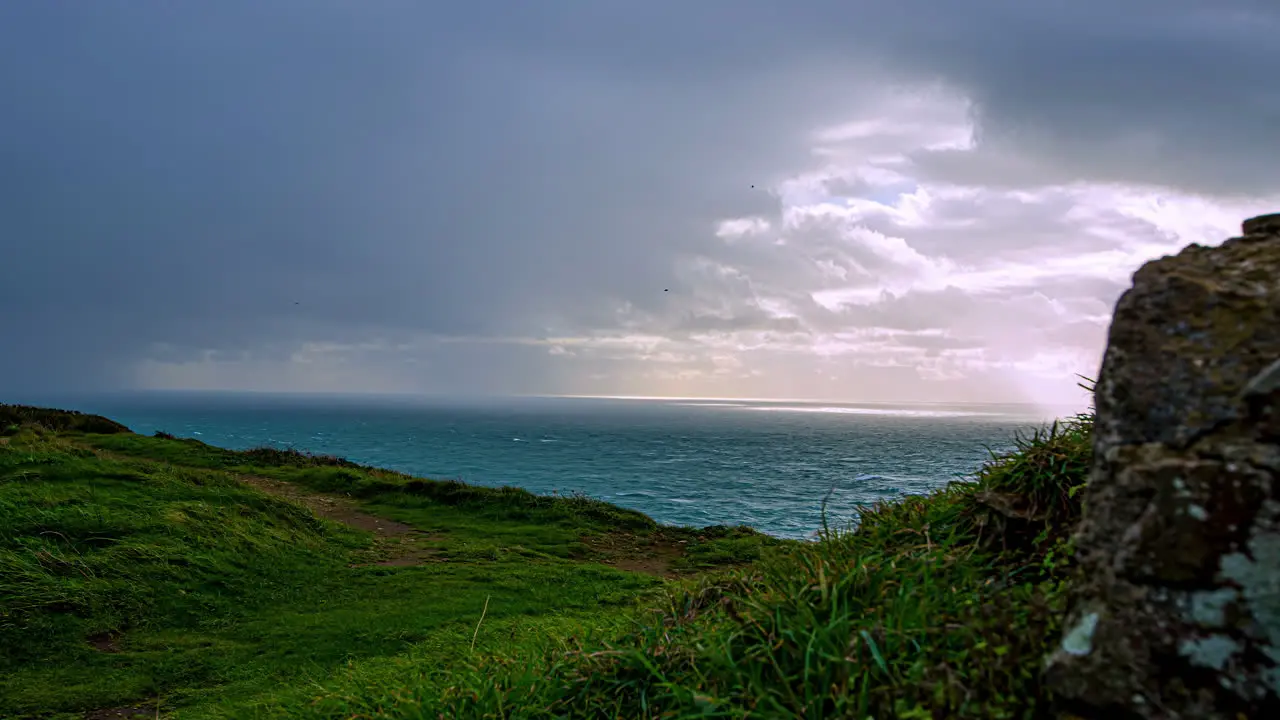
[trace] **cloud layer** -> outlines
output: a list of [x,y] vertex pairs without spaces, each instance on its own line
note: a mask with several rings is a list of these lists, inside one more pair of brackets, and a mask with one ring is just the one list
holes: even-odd
[[15,340],[0,356],[0,386],[15,390],[186,387],[311,390],[807,397],[858,400],[1077,400],[1074,374],[1095,371],[1112,305],[1138,264],[1191,242],[1220,242],[1248,215],[1280,209],[1280,94],[1267,74],[1280,66],[1280,8],[1262,0],[1014,3],[1010,0],[865,2],[563,2],[553,4],[457,3],[222,2],[215,5],[15,4],[0,6],[0,91],[10,112],[0,139],[0,336]]

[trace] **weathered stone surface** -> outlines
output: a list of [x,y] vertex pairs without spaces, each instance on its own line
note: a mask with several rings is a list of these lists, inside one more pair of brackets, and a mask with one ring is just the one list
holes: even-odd
[[1141,267],[1117,305],[1095,393],[1097,416],[1094,465],[1076,543],[1083,574],[1074,591],[1061,647],[1047,660],[1046,679],[1072,713],[1091,718],[1280,718],[1280,214],[1246,220],[1243,235],[1212,249],[1196,245]]

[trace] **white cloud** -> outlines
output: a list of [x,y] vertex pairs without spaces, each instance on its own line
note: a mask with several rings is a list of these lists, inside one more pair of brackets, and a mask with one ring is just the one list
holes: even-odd
[[[894,95],[863,117],[813,132],[816,167],[797,172],[772,188],[781,205],[775,217],[748,216],[722,219],[715,234],[726,242],[703,256],[683,258],[681,268],[691,288],[680,311],[649,319],[655,333],[667,333],[679,351],[661,355],[667,364],[687,363],[686,379],[700,377],[705,358],[721,358],[722,373],[750,366],[743,358],[775,357],[793,375],[817,372],[834,362],[875,374],[875,368],[908,368],[919,387],[936,389],[936,399],[948,399],[956,384],[996,374],[1007,382],[994,390],[991,400],[1082,401],[1075,374],[1092,375],[1098,367],[1112,306],[1133,272],[1144,262],[1194,242],[1213,244],[1236,233],[1241,219],[1277,206],[1280,198],[1216,199],[1162,187],[1076,181],[1018,187],[1023,175],[1040,171],[1025,164],[1002,167],[979,151],[971,104],[957,94],[931,89]],[[787,382],[758,372],[746,377],[755,395],[770,395]],[[673,321],[682,313],[707,320],[705,334],[679,333],[697,325]],[[939,176],[933,172],[939,155],[957,172]],[[825,384],[825,393],[855,399],[858,393]],[[767,332],[781,320],[793,322],[792,333]]]
[[720,222],[716,232],[717,236],[729,243],[747,236],[759,235],[769,231],[771,227],[770,223],[765,219],[760,217],[744,217],[724,220]]

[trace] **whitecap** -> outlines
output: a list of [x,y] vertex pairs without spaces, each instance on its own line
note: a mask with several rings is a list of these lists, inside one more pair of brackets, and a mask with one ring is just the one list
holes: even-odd
[[637,491],[619,491],[613,494],[617,497],[650,497],[648,498],[658,497],[654,493],[643,490]]

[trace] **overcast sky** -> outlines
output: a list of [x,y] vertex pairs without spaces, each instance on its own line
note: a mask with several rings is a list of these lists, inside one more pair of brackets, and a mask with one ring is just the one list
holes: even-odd
[[1248,216],[1280,210],[1280,8],[1274,0],[586,0],[425,2],[48,0],[0,4],[0,388],[14,391],[191,388],[367,392],[586,394],[892,400],[1079,402],[1076,374],[1096,373],[1113,304],[1139,264],[1193,242],[1220,243]]

